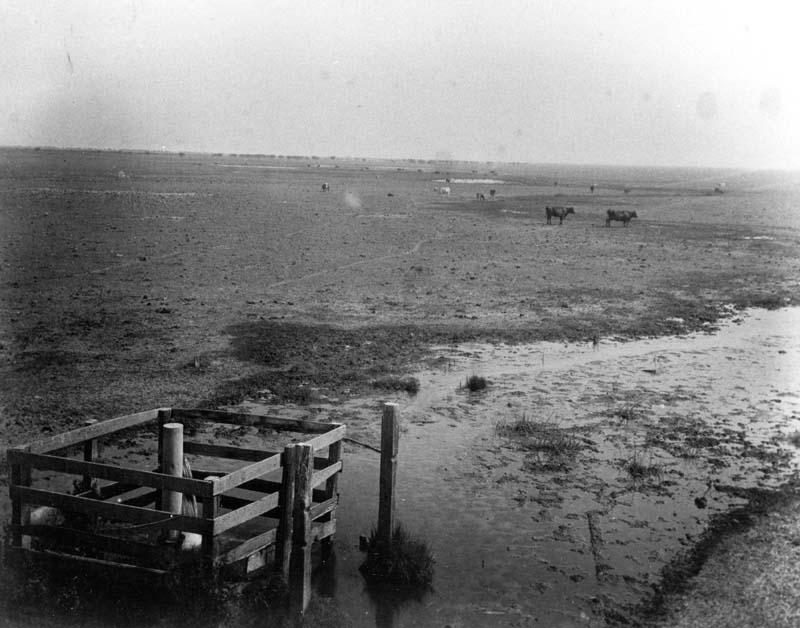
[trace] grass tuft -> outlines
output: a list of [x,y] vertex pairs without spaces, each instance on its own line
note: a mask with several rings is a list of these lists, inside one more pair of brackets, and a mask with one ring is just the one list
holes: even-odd
[[466,383],[466,388],[471,392],[475,392],[483,390],[487,387],[488,383],[487,379],[483,377],[476,374],[472,374],[467,378]]
[[583,447],[581,440],[568,430],[560,427],[554,420],[533,420],[524,413],[521,418],[513,422],[505,422],[497,425],[496,432],[501,436],[517,439],[521,448],[534,454],[534,458],[529,466],[542,469],[556,469],[566,467],[575,456]]
[[397,524],[393,530],[390,548],[383,548],[377,536],[377,531],[374,527],[366,544],[367,557],[359,569],[367,580],[373,582],[390,583],[396,585],[415,587],[429,587],[432,583],[435,560],[429,548],[425,542],[412,536],[401,524]]

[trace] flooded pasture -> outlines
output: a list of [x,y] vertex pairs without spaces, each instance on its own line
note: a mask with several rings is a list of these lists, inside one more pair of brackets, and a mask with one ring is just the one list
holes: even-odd
[[[358,549],[358,534],[367,534],[377,515],[378,453],[348,444],[342,481],[335,563],[317,577],[318,594],[329,595],[357,626],[604,625],[603,609],[639,602],[651,592],[662,568],[681,551],[688,549],[708,525],[709,517],[744,503],[742,488],[778,486],[797,474],[798,455],[787,439],[800,428],[800,309],[753,311],[711,333],[628,342],[601,339],[597,346],[549,343],[520,346],[477,345],[436,348],[438,367],[418,373],[422,388],[417,396],[392,399],[401,403],[402,430],[397,484],[398,518],[432,546],[437,561],[433,592],[408,603],[369,595],[357,568],[364,556]],[[354,439],[376,444],[380,412],[376,399],[316,410],[347,423]],[[503,428],[524,418],[530,425],[540,423],[548,434],[562,433],[571,445],[563,451],[547,447],[551,437],[528,440],[502,436]],[[488,378],[487,390],[473,394],[460,387],[471,372]]]

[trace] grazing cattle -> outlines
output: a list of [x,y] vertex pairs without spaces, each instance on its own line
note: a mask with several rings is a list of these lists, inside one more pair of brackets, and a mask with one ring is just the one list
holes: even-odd
[[590,192],[593,194],[595,190],[595,185],[593,184],[591,185],[590,186]]
[[449,186],[443,186],[438,189],[439,194],[449,195],[451,191]]
[[575,213],[573,207],[553,206],[546,206],[546,214],[547,224],[552,224],[551,220],[553,216],[554,217],[558,217],[560,221],[559,224],[563,224],[563,220],[567,215]]
[[489,194],[490,192],[490,197],[493,198],[495,197],[496,191],[495,189],[490,189]]
[[327,192],[330,191],[330,185],[328,182],[324,182],[322,185],[322,190],[323,192]]
[[476,199],[479,201],[485,201],[486,199],[484,194],[479,192],[477,193],[476,194]]
[[638,217],[636,211],[620,210],[615,210],[609,209],[607,212],[607,217],[605,223],[605,227],[610,227],[612,221],[618,221],[622,222],[624,227],[627,227],[631,219]]

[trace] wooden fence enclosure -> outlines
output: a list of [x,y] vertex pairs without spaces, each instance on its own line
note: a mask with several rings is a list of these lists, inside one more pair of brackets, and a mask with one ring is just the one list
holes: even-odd
[[[211,574],[221,569],[248,574],[273,565],[291,579],[290,590],[302,585],[301,609],[305,607],[310,573],[310,552],[313,541],[321,540],[323,551],[330,548],[335,530],[344,425],[220,411],[175,408],[153,410],[85,425],[80,428],[9,449],[12,548],[27,555],[72,562],[84,568],[111,569],[116,572],[151,577],[171,575],[187,564],[200,565]],[[189,478],[163,473],[163,425],[177,423],[190,428],[185,431],[194,433],[198,425],[221,424],[273,431],[292,441],[278,452],[184,439],[182,453],[209,467],[191,469]],[[119,438],[120,432],[133,429],[157,431],[158,465],[148,470],[97,461],[98,440]],[[192,511],[173,512],[166,506],[168,494],[193,495],[199,506]],[[192,552],[181,548],[181,539],[195,538],[200,546]],[[75,481],[68,490],[53,490],[56,478]]]

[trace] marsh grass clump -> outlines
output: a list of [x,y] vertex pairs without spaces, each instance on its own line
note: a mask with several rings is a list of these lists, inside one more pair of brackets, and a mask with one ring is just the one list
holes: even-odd
[[403,377],[388,375],[373,380],[372,385],[377,388],[393,391],[404,391],[410,394],[416,394],[419,390],[420,386],[419,379],[412,377]]
[[624,461],[623,468],[635,483],[645,482],[649,479],[653,478],[660,482],[663,476],[664,468],[664,464],[653,463],[651,454],[648,461],[645,462],[643,454],[635,449],[632,456]]
[[533,420],[524,413],[521,418],[515,421],[497,424],[496,432],[502,436],[516,439],[521,448],[532,453],[534,457],[530,465],[538,468],[553,469],[565,467],[583,447],[582,441],[573,433],[561,427],[554,420]]
[[465,386],[470,392],[475,392],[483,390],[487,387],[488,383],[487,379],[483,377],[476,374],[472,374],[467,378]]
[[366,544],[367,557],[359,569],[367,580],[371,582],[389,583],[395,585],[426,588],[432,583],[435,560],[427,544],[409,533],[402,524],[397,524],[392,533],[390,546],[386,548],[382,547],[377,535],[377,531],[374,527]]

